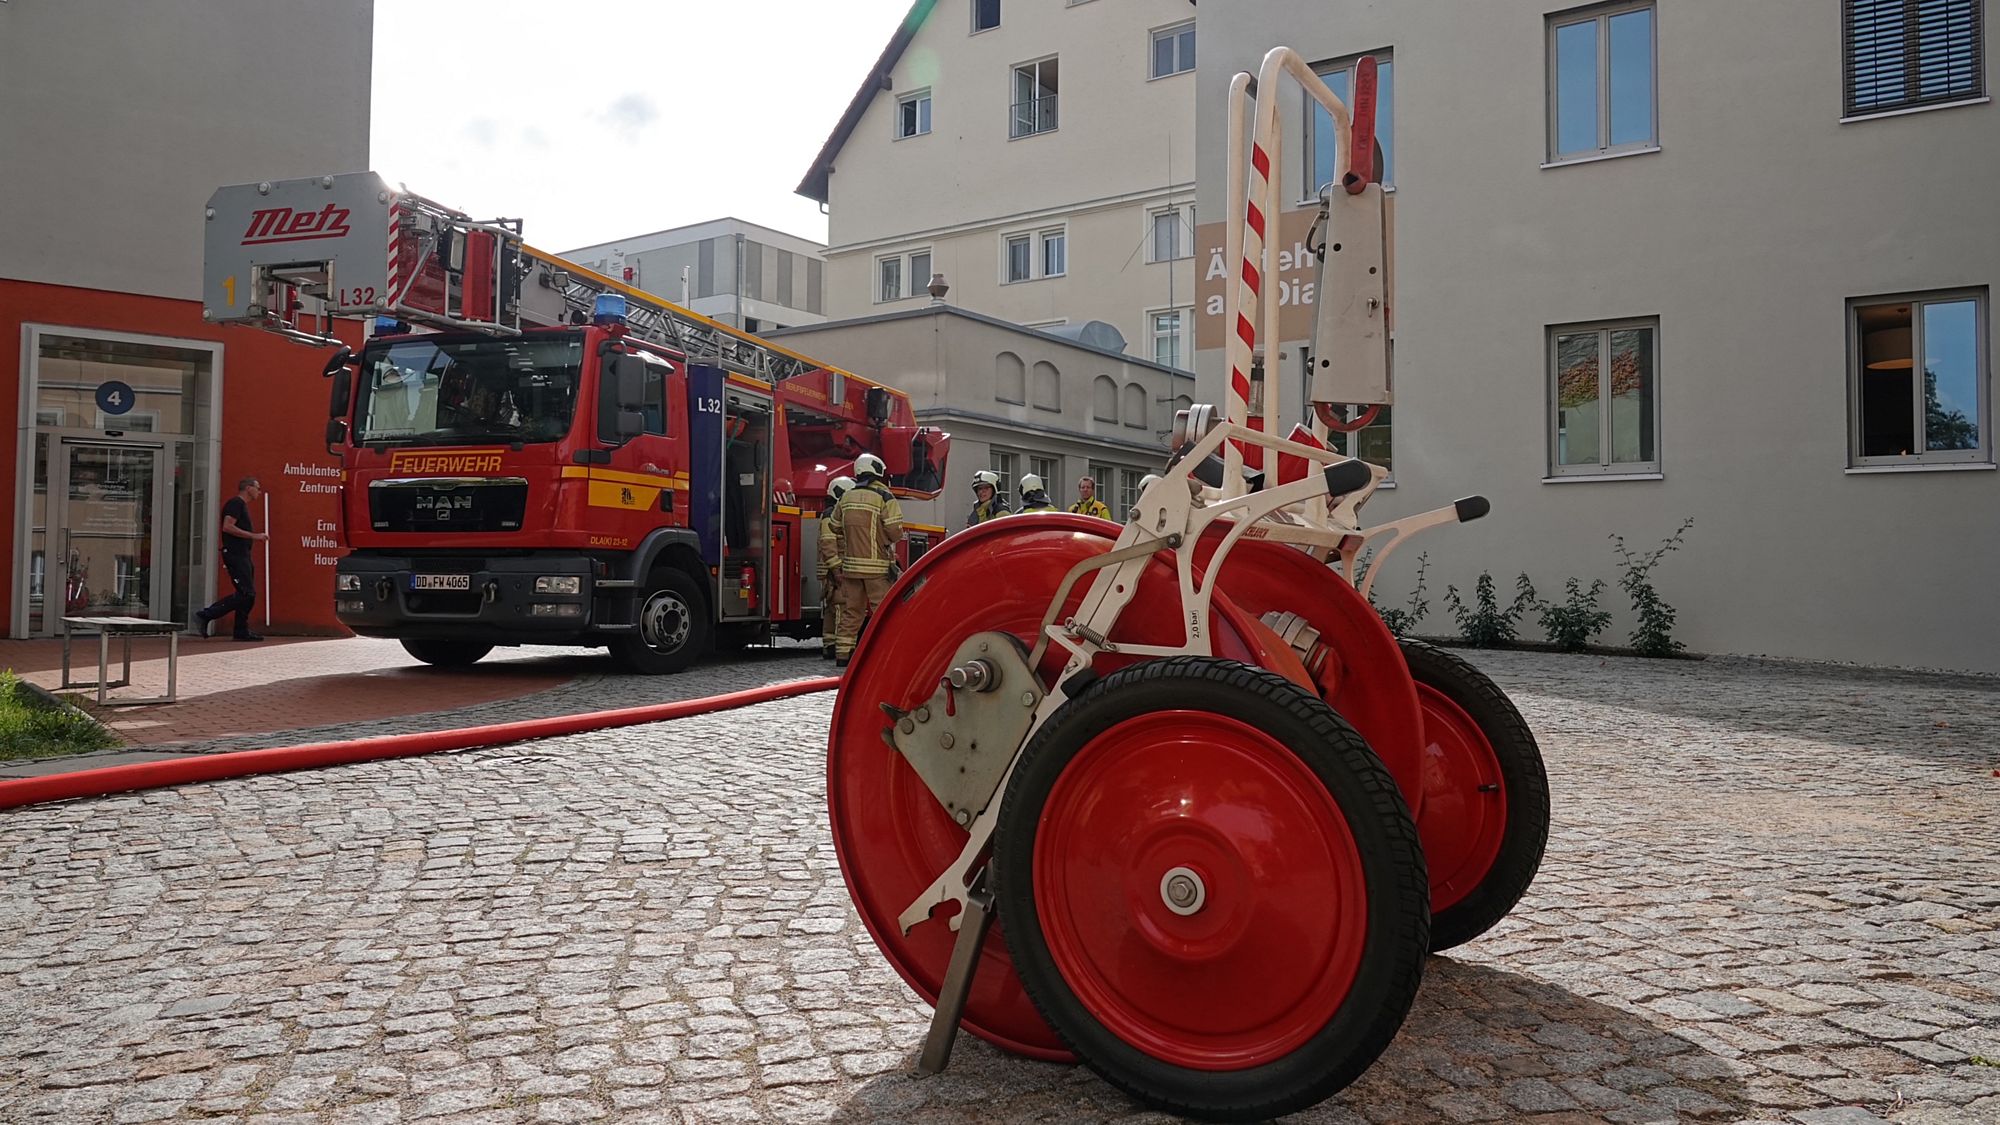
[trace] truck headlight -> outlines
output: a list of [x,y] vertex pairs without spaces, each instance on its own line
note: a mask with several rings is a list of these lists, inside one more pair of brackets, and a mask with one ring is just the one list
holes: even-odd
[[577,576],[542,576],[535,579],[534,594],[578,595],[581,591],[581,578]]
[[360,576],[356,574],[339,574],[337,578],[337,591],[344,592],[357,592],[361,590],[362,584]]

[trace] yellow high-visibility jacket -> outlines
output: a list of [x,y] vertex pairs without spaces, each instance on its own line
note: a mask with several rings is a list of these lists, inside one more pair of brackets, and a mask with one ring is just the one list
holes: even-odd
[[904,537],[903,520],[899,503],[885,485],[873,480],[850,489],[835,506],[833,517],[837,524],[838,567],[844,575],[861,578],[887,577],[894,561],[894,544]]
[[1110,509],[1100,500],[1093,498],[1089,500],[1079,500],[1068,509],[1072,514],[1082,514],[1108,520],[1112,519]]

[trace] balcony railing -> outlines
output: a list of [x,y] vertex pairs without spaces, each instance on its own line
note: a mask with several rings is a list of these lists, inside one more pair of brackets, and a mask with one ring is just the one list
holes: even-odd
[[1015,103],[1012,108],[1011,139],[1052,131],[1057,127],[1057,105],[1058,95],[1051,93]]

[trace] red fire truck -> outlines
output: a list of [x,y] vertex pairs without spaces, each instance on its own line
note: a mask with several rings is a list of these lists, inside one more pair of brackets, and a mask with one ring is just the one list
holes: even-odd
[[[249,325],[328,347],[330,318],[366,317],[375,329],[358,356],[341,346],[324,368],[331,385],[327,445],[342,458],[342,534],[349,553],[337,564],[334,595],[338,619],[361,635],[396,638],[417,658],[438,665],[469,665],[500,644],[606,645],[623,667],[648,674],[681,671],[708,650],[821,630],[815,523],[828,484],[864,452],[882,456],[898,494],[929,500],[941,490],[950,437],[917,424],[905,394],[785,349],[523,244],[518,220],[479,221],[362,173],[224,187],[207,204],[204,317]],[[906,540],[907,564],[943,532],[916,526]]]

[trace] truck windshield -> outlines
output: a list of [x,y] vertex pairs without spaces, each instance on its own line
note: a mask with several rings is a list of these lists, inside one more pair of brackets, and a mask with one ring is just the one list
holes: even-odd
[[361,396],[357,408],[359,443],[444,444],[486,441],[550,442],[566,434],[574,413],[583,352],[580,335],[550,337],[405,339],[369,345],[362,358]]

